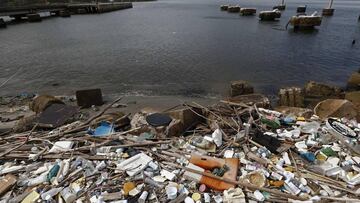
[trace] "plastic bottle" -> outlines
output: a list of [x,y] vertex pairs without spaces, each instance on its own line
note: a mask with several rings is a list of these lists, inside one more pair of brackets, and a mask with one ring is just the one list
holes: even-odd
[[71,203],[75,201],[76,200],[76,196],[73,192],[69,187],[65,188],[60,192],[60,193],[63,198],[64,199],[66,203]]
[[138,200],[138,203],[145,203],[149,193],[147,191],[143,191],[143,192]]
[[163,188],[163,185],[162,185],[155,181],[150,178],[145,178],[144,182],[147,184],[154,186],[158,188]]
[[217,147],[220,147],[222,144],[222,133],[220,129],[217,129],[213,132],[212,137],[213,139],[215,144],[216,144]]
[[314,121],[313,122],[305,123],[305,124],[300,126],[300,131],[303,133],[309,134],[314,133],[316,133],[320,127],[320,124],[318,122]]
[[59,172],[60,166],[58,163],[54,165],[50,170],[47,176],[47,181],[50,182],[52,178],[56,177],[58,172]]
[[166,188],[167,199],[172,200],[176,198],[177,196],[177,188],[172,186]]
[[27,186],[32,187],[30,186],[34,186],[47,182],[47,173],[44,173],[39,176],[35,178],[31,179],[30,178],[27,182]]
[[211,202],[211,198],[209,194],[207,193],[202,194],[204,195],[204,199],[205,203],[210,203]]
[[41,194],[41,198],[44,200],[49,200],[54,196],[60,192],[62,189],[63,191],[63,187],[59,187],[61,188],[53,188],[44,193]]

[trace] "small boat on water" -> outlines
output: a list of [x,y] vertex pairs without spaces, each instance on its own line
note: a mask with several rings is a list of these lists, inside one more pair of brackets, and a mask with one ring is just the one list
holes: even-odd
[[244,16],[248,16],[256,14],[256,8],[241,8],[240,11],[240,15]]
[[240,12],[241,7],[238,5],[234,5],[236,6],[228,6],[228,7],[227,11],[231,13],[236,13]]
[[277,9],[275,9],[271,11],[262,11],[259,13],[259,17],[261,21],[273,21],[277,18],[280,18],[281,16],[281,12]]
[[301,15],[293,16],[291,17],[289,23],[295,28],[293,29],[304,28],[313,28],[316,26],[320,26],[322,21],[322,16],[318,16],[316,11],[311,15]]
[[221,11],[227,11],[229,6],[230,5],[221,5],[220,7]]

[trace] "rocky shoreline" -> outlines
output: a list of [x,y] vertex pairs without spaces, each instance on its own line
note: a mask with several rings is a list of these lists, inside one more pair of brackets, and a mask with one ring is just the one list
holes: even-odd
[[310,81],[303,87],[287,87],[279,90],[279,105],[272,107],[268,98],[255,92],[253,87],[245,81],[231,81],[230,96],[221,100],[181,99],[170,99],[158,98],[151,100],[121,97],[105,103],[100,89],[78,91],[75,96],[59,96],[23,94],[16,97],[1,97],[0,102],[0,199],[5,202],[97,202],[140,202],[190,202],[321,202],[358,201],[360,194],[360,152],[359,95],[360,73],[355,73],[350,77],[346,89]]

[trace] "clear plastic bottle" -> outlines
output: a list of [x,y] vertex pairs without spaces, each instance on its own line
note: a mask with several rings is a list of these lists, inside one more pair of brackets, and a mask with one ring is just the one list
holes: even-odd
[[300,129],[302,133],[310,134],[312,133],[316,133],[320,127],[320,124],[318,122],[314,121],[313,122],[305,123],[305,124],[300,126]]
[[59,187],[61,188],[53,188],[49,190],[48,191],[41,194],[41,198],[44,200],[49,200],[56,195],[61,191],[63,190],[63,187]]

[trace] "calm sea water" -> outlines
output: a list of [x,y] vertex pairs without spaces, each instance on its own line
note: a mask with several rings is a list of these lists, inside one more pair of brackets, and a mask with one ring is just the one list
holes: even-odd
[[[360,12],[360,0],[334,0],[335,13],[333,17],[324,18],[322,26],[312,32],[296,32],[284,29],[290,17],[295,14],[297,5],[308,5],[308,14],[327,6],[327,0],[290,0],[286,2],[287,8],[278,22],[260,22],[256,16],[245,17],[220,11],[219,4],[238,4],[244,7],[256,7],[258,11],[270,9],[280,1],[266,0],[217,1],[213,0],[161,0],[156,2],[136,3],[132,9],[97,15],[79,15],[68,18],[49,18],[40,23],[24,23],[10,26],[6,29],[0,30],[0,84],[16,72],[16,76],[0,89],[1,94],[14,94],[24,92],[70,93],[78,89],[100,87],[107,93],[158,95],[208,96],[225,95],[228,89],[229,81],[241,79],[250,81],[260,93],[274,94],[280,86],[302,85],[310,79],[344,86],[350,73],[360,68],[360,23],[358,19]],[[350,45],[354,38],[358,40],[355,46]]]

